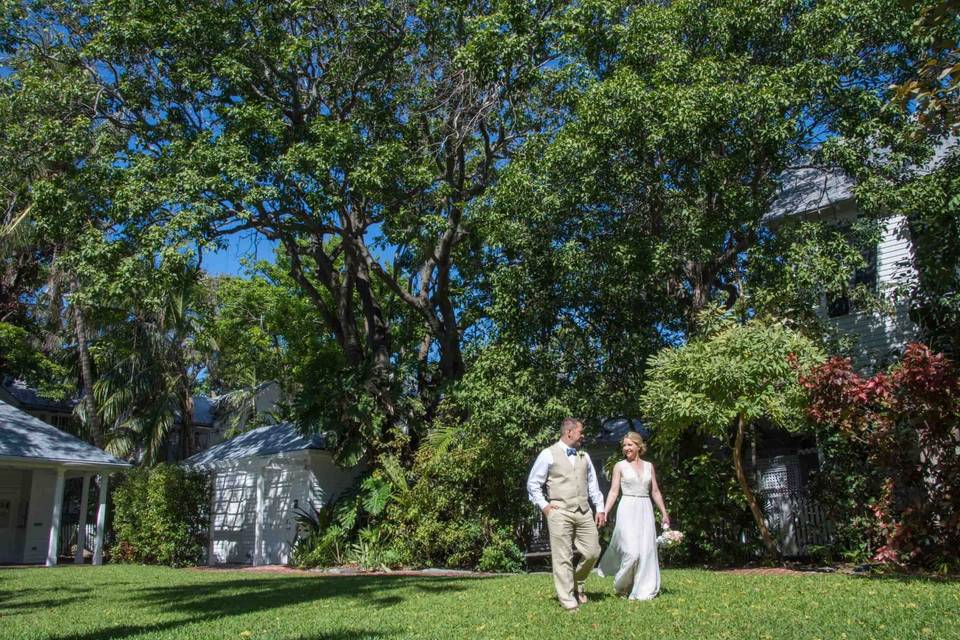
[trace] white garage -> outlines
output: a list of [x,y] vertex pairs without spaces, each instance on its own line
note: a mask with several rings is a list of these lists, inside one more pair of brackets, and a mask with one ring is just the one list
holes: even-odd
[[210,545],[208,555],[209,565],[235,563],[259,565],[288,563],[296,534],[295,511],[298,507],[308,510],[328,502],[353,484],[360,469],[345,470],[335,465],[322,435],[303,436],[291,422],[254,429],[193,456],[183,464],[210,473],[213,487],[211,510]]

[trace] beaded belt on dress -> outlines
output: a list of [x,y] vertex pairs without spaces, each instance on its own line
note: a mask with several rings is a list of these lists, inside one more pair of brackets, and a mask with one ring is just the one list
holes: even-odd
[[623,493],[622,495],[625,497],[649,497],[649,494],[633,494]]

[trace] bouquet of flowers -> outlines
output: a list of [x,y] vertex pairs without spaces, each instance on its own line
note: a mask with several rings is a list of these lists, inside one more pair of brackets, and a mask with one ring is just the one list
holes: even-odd
[[665,529],[656,540],[657,546],[666,549],[673,547],[682,543],[684,536],[682,532],[669,529]]

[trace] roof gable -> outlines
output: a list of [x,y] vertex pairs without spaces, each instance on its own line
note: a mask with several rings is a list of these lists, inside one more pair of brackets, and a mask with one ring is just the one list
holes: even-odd
[[98,448],[58,429],[0,400],[0,459],[21,459],[25,462],[33,461],[92,466],[105,466],[126,467],[130,465]]
[[194,455],[183,463],[190,466],[202,466],[257,456],[263,456],[308,449],[326,449],[326,440],[322,434],[305,435],[301,434],[294,423],[287,422],[279,424],[265,426],[247,432]]

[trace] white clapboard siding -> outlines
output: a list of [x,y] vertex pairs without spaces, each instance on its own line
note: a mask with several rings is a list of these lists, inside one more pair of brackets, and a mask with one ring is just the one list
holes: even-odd
[[256,495],[256,478],[255,471],[242,467],[217,471],[214,477],[214,488],[212,522],[213,535],[212,550],[214,563],[252,563],[255,539]]
[[331,454],[326,451],[312,451],[310,457],[310,465],[313,472],[313,482],[311,483],[310,500],[315,507],[328,504],[342,493],[353,486],[356,479],[364,471],[365,467],[361,465],[348,469],[343,469],[334,462]]
[[883,232],[877,248],[877,275],[878,291],[893,309],[893,313],[861,312],[854,309],[850,314],[830,319],[839,331],[857,336],[858,340],[853,357],[854,366],[860,369],[870,371],[885,365],[901,351],[906,344],[917,338],[917,331],[909,316],[909,306],[902,296],[897,296],[897,287],[911,280],[915,273],[912,264],[912,249],[904,218],[900,216],[891,216],[886,220]]

